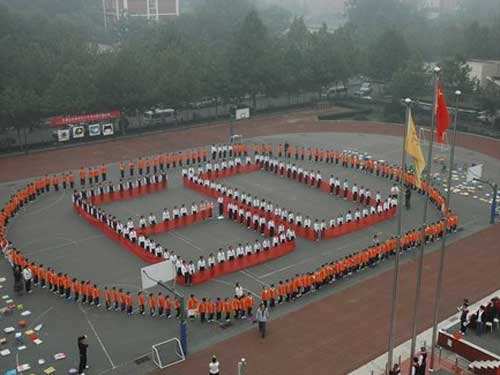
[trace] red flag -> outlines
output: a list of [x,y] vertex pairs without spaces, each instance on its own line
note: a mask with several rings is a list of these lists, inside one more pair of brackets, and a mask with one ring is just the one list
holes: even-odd
[[444,136],[446,132],[449,127],[449,114],[443,89],[441,83],[439,83],[437,89],[436,96],[437,94],[436,107],[436,133],[437,143],[444,143]]

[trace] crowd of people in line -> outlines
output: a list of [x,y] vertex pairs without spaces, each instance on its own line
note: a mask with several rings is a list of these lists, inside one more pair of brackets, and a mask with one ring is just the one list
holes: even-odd
[[[350,167],[397,181],[402,176],[406,185],[413,189],[429,195],[430,199],[443,213],[442,219],[423,228],[417,228],[404,234],[400,240],[393,237],[381,243],[375,237],[373,246],[354,253],[343,259],[324,264],[314,271],[283,280],[274,285],[264,288],[260,297],[270,307],[283,302],[292,301],[331,283],[368,267],[372,267],[395,252],[400,245],[402,251],[411,249],[419,245],[421,241],[433,241],[441,237],[445,231],[450,232],[456,230],[459,217],[448,209],[440,192],[424,181],[420,187],[416,186],[415,176],[408,172],[402,173],[400,168],[368,159],[364,159],[353,153],[342,153],[311,148],[307,149],[284,145],[278,145],[278,156],[294,157],[298,160],[306,159],[340,164],[345,167]],[[175,311],[175,315],[179,315],[180,303],[174,298],[160,293],[145,295],[141,292],[135,295],[117,288],[101,288],[90,281],[79,280],[67,274],[28,260],[6,238],[6,229],[9,222],[21,209],[45,192],[67,188],[74,188],[74,180],[71,173],[63,173],[61,178],[43,177],[37,179],[15,192],[3,207],[0,213],[0,246],[4,255],[12,265],[15,279],[24,281],[24,288],[29,293],[34,285],[48,289],[64,298],[71,299],[77,302],[100,306],[102,300],[106,308],[125,312],[145,314],[147,306],[150,316],[171,316],[171,311]],[[189,302],[187,308],[196,312],[206,320],[220,320],[224,317],[242,317],[247,316],[252,312],[247,309],[252,297],[247,292],[245,302],[240,297],[211,299],[205,297],[195,302],[196,297]],[[273,155],[273,145],[232,146],[210,146],[210,152],[214,161],[217,157],[225,158],[235,155],[247,157],[249,151],[253,150],[259,154]],[[87,201],[88,196],[110,192],[112,184],[100,185],[74,194],[75,203],[86,204],[89,211],[106,222],[113,223],[113,217]],[[91,183],[99,183],[99,176],[103,182],[107,180],[107,169],[98,168],[97,177],[93,171]],[[187,160],[200,162],[208,159],[202,152],[200,157],[181,157],[181,161],[176,160],[176,164],[187,163]],[[476,316],[478,326],[487,321],[487,310],[485,306]],[[256,198],[241,193],[241,200],[252,205]],[[216,190],[218,184],[211,180],[203,180],[203,185],[214,186]],[[150,242],[148,251],[156,253],[157,244]],[[269,203],[260,201],[257,207],[267,209]],[[220,185],[219,189],[229,196],[230,190]],[[158,258],[164,258],[166,252],[162,249],[162,253],[158,252]],[[203,265],[204,259],[200,259],[197,264],[199,270]],[[153,171],[156,177],[161,169],[161,162],[155,173],[153,164]],[[125,190],[128,185],[118,186],[117,191]],[[153,183],[153,179],[145,178],[144,183]],[[148,173],[145,163],[141,174]],[[286,220],[289,216],[288,210],[282,210],[281,215],[286,211]],[[82,182],[82,186],[86,183],[85,177]],[[114,225],[116,231],[118,221]],[[242,245],[244,253],[246,245]],[[164,168],[170,166],[164,163]],[[270,211],[275,212],[274,206]]]
[[[115,216],[109,214],[103,209],[89,202],[88,196],[97,197],[97,194],[104,194],[102,190],[92,191],[92,195],[85,191],[81,192],[75,191],[73,195],[73,202],[75,206],[80,208],[89,215],[99,222],[105,225],[123,239],[129,241],[131,246],[137,246],[145,253],[159,259],[151,259],[155,261],[169,259],[175,267],[178,276],[187,285],[191,285],[196,274],[211,271],[216,265],[228,262],[234,262],[252,254],[257,254],[261,251],[267,252],[288,241],[292,241],[296,238],[292,230],[278,232],[269,239],[257,240],[252,244],[248,243],[244,245],[240,243],[236,246],[229,245],[226,250],[219,248],[216,254],[210,253],[207,259],[201,255],[198,261],[185,259],[170,249],[164,249],[162,245],[144,234],[142,230],[147,228],[147,224],[152,225],[157,225],[156,216],[151,213],[147,221],[142,215],[139,220],[139,227],[136,226],[132,218],[128,219],[127,223],[123,223]],[[207,207],[211,207],[211,203],[202,201],[200,205],[193,203],[189,212],[183,204],[180,209],[176,208],[172,211],[172,216],[169,215],[169,211],[165,209],[162,214],[163,224],[172,220],[174,226],[186,219],[187,215],[195,215]]]
[[[184,178],[195,184],[211,190],[219,196],[219,214],[222,216],[223,198],[227,197],[237,202],[229,204],[229,210],[235,212],[240,218],[244,215],[241,222],[247,223],[248,229],[252,227],[263,232],[265,225],[272,227],[276,225],[275,220],[292,227],[300,235],[308,238],[300,228],[314,230],[314,239],[329,238],[327,230],[353,222],[358,223],[370,216],[381,215],[396,207],[398,201],[397,196],[399,189],[396,185],[391,188],[391,195],[385,200],[378,191],[372,199],[370,190],[363,187],[358,188],[355,183],[350,190],[349,183],[346,178],[341,191],[339,181],[332,176],[325,190],[334,195],[365,205],[361,210],[357,207],[344,214],[340,214],[336,217],[326,220],[312,219],[308,216],[275,206],[269,201],[255,197],[249,194],[242,193],[236,188],[227,187],[216,180],[219,170],[224,177],[226,169],[231,174],[241,166],[241,160],[235,159],[221,165],[208,162],[204,167],[200,166],[197,174],[188,170],[183,173]],[[303,177],[303,171],[299,171],[295,165],[285,164],[282,174],[300,181]],[[249,156],[245,162],[245,166],[256,165],[263,169],[280,170],[270,166],[257,154],[254,163]],[[320,180],[319,185],[314,182],[313,186],[323,187],[319,172],[314,178]],[[251,211],[251,208],[259,210],[266,215],[260,215]],[[270,159],[274,161],[279,162],[275,159]]]

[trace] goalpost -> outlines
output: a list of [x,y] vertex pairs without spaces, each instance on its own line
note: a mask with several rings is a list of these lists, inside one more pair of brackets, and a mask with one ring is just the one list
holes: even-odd
[[185,354],[182,347],[181,342],[176,338],[171,338],[171,339],[152,345],[152,359],[156,366],[161,369],[183,362],[185,359]]
[[[187,326],[187,320],[185,296],[175,288],[175,281],[176,277],[175,268],[170,259],[166,261],[142,268],[141,271],[141,277],[143,289],[151,287],[158,286],[172,293],[180,301],[179,338],[173,338],[157,344],[152,345],[152,355],[154,363],[160,368],[167,367],[183,361],[188,353]],[[171,285],[166,284],[171,283]]]

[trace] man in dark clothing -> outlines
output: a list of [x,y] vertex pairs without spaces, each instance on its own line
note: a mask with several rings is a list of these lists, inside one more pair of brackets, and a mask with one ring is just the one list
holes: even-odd
[[87,351],[88,345],[86,341],[87,336],[83,335],[78,337],[78,343],[79,357],[80,359],[78,373],[84,375],[84,370],[88,368],[87,363]]
[[469,300],[465,299],[463,305],[460,307],[458,309],[460,313],[460,329],[461,333],[465,335],[467,329],[468,321],[468,319],[467,321],[469,311],[468,306],[468,301]]
[[419,365],[417,373],[419,375],[425,375],[426,373],[427,355],[426,348],[424,347],[422,347],[420,352],[418,356],[418,365]]
[[410,209],[411,203],[411,189],[408,187],[407,186],[405,193],[405,205],[406,209]]

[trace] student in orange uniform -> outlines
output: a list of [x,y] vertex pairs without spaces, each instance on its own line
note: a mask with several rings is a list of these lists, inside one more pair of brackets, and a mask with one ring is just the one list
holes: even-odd
[[120,310],[121,312],[125,312],[126,310],[126,306],[125,295],[126,295],[123,290],[123,289],[120,288],[118,291],[117,295],[119,304],[120,306]]
[[72,281],[71,277],[66,274],[65,277],[65,289],[66,299],[70,299],[71,297],[71,293],[73,285],[73,281]]
[[165,298],[161,291],[160,293],[159,291],[157,298],[158,310],[158,315],[159,317],[163,316],[164,310]]
[[207,301],[207,312],[208,322],[213,322],[214,320],[216,308],[216,303],[210,300],[210,298],[208,298]]
[[108,310],[110,310],[112,306],[112,294],[108,287],[105,287],[104,289],[105,307]]
[[112,287],[111,292],[112,309],[116,311],[118,311],[119,307],[118,297],[118,293],[116,289],[116,287]]
[[73,278],[72,282],[72,286],[73,298],[74,302],[78,302],[80,294],[81,294],[81,285],[79,281],[75,278]]
[[58,293],[60,296],[64,296],[65,292],[65,275],[64,275],[61,273],[59,273],[57,277],[57,289]]
[[145,163],[144,159],[140,158],[138,161],[138,171],[139,175],[143,176],[143,172],[145,167]]
[[107,168],[103,163],[100,168],[100,170],[101,176],[103,181],[106,181],[107,177]]
[[144,295],[142,291],[141,291],[139,292],[138,293],[138,300],[139,314],[144,315],[145,311],[145,299]]
[[277,288],[278,294],[278,303],[281,303],[285,301],[286,297],[286,287],[284,283],[280,280]]
[[181,307],[180,300],[178,298],[174,298],[174,302],[176,313],[176,318],[180,318],[181,314]]
[[157,304],[157,300],[156,295],[155,297],[153,293],[150,293],[148,297],[148,305],[151,318],[152,316],[153,318],[156,314]]
[[79,171],[80,181],[80,185],[83,186],[85,185],[86,173],[86,171],[84,167],[82,166]]
[[270,293],[269,289],[264,286],[262,288],[261,295],[261,299],[265,306],[267,307],[270,300]]
[[232,314],[234,310],[233,309],[233,305],[231,300],[228,299],[230,298],[225,298],[223,306],[223,311],[225,314],[225,318],[226,322],[229,322]]
[[202,324],[206,322],[206,315],[208,308],[207,302],[206,298],[202,298],[201,303],[200,303],[198,308],[200,317],[200,321]]
[[132,296],[128,290],[125,296],[125,298],[126,309],[128,316],[131,316],[133,312],[133,300]]
[[100,301],[100,291],[96,284],[94,284],[91,290],[91,291],[93,302],[96,307],[100,307],[101,306]]
[[188,316],[192,318],[194,318],[197,308],[198,310],[199,303],[195,296],[192,294],[191,294],[187,302]]
[[51,182],[55,191],[59,191],[59,176],[55,175],[53,175],[51,179]]
[[122,161],[120,161],[118,165],[120,173],[120,178],[125,178],[125,163]]
[[163,303],[163,308],[166,319],[171,317],[171,303],[169,295],[165,295],[165,297]]
[[89,279],[86,284],[86,294],[87,302],[90,306],[93,302],[93,288],[91,283]]
[[100,169],[99,167],[94,167],[92,170],[92,176],[94,180],[94,183],[99,183],[99,179]]
[[242,307],[241,302],[236,295],[231,299],[230,300],[231,302],[233,307],[234,317],[236,319],[240,318],[242,310]]
[[221,300],[220,297],[217,297],[215,304],[215,308],[216,318],[217,321],[221,321],[222,317],[222,314],[224,310],[224,301]]
[[[253,313],[252,308],[253,310],[253,302],[254,304],[253,298],[250,293],[247,293],[242,299],[243,306],[244,312],[244,317],[252,317]],[[271,297],[271,301],[274,301],[274,298]]]
[[[278,296],[277,290],[274,285],[275,284],[271,284],[269,289],[270,293],[270,307],[273,308],[275,307]],[[251,295],[249,294],[247,295],[251,297]],[[252,300],[252,304],[253,306],[253,302]]]
[[135,165],[133,161],[131,159],[128,163],[129,172],[130,176],[133,176],[134,174]]

